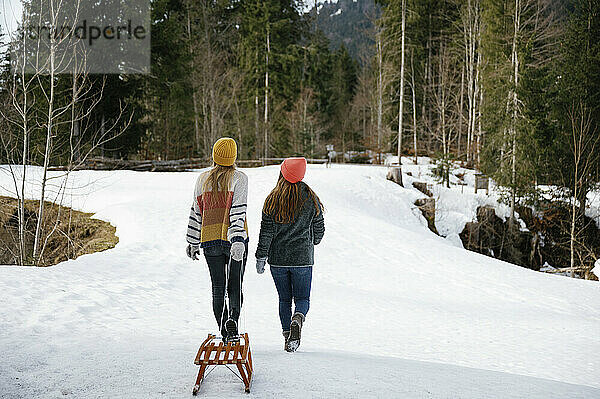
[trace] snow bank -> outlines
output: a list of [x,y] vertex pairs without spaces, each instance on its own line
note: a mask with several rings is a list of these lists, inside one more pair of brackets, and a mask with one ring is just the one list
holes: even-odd
[[600,259],[598,259],[595,263],[594,267],[591,271],[598,277],[600,278]]
[[586,210],[586,215],[591,218],[594,219],[599,229],[600,227],[600,191],[593,191],[588,194],[588,207]]
[[[251,397],[275,397],[532,398],[599,397],[600,339],[600,290],[597,283],[542,274],[458,248],[455,243],[431,233],[413,201],[424,194],[385,180],[386,167],[309,165],[306,180],[326,205],[326,236],[317,250],[312,297],[300,351],[290,356],[282,350],[275,289],[268,273],[258,276],[254,271],[254,251],[259,230],[261,205],[279,175],[277,166],[245,170],[250,179],[249,198],[250,258],[244,281],[245,300],[241,326],[252,337],[256,375]],[[211,312],[210,278],[204,261],[194,262],[185,257],[185,231],[196,173],[102,172],[75,172],[69,181],[69,204],[115,225],[120,241],[116,248],[45,269],[0,267],[0,397],[188,397],[198,368],[192,364],[198,344],[216,327]],[[241,385],[225,368],[208,376],[203,397],[229,397],[243,392]],[[11,185],[8,175],[0,172],[0,195],[9,193]],[[465,209],[487,201],[484,194],[473,194]],[[29,192],[36,188],[40,170],[31,170]],[[405,165],[417,180],[424,165]],[[461,216],[447,217],[454,220],[438,226],[449,231]],[[453,197],[458,188],[434,194]],[[458,199],[446,213],[460,212]]]
[[[402,164],[403,178],[405,187],[412,189],[412,182],[416,181],[429,183],[436,203],[435,225],[439,233],[457,245],[455,236],[462,232],[467,222],[476,221],[476,212],[479,207],[484,206],[493,208],[497,216],[505,220],[510,216],[510,208],[500,202],[500,194],[491,180],[489,193],[486,194],[485,190],[479,190],[475,194],[475,170],[463,168],[455,168],[450,178],[451,187],[447,188],[437,182],[432,173],[433,164],[431,159],[427,157],[418,157],[418,163],[414,164],[414,157],[402,157]],[[398,157],[389,155],[385,159],[385,166],[398,165]],[[519,219],[524,228],[524,223]]]

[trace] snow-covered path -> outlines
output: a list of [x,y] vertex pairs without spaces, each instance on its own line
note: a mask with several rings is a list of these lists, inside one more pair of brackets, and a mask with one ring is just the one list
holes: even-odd
[[[600,284],[537,273],[458,248],[431,233],[413,203],[421,194],[384,180],[385,168],[335,165],[331,170],[318,165],[309,167],[306,180],[321,197],[327,209],[325,241],[316,250],[312,301],[299,353],[283,353],[275,292],[270,274],[256,275],[253,255],[258,234],[261,204],[277,179],[278,167],[250,169],[249,218],[251,250],[244,283],[245,305],[241,323],[252,339],[256,373],[251,397],[537,398],[600,398]],[[120,242],[115,249],[43,269],[0,267],[0,398],[41,397],[106,398],[189,397],[197,369],[192,363],[198,345],[215,327],[210,305],[210,279],[203,261],[193,262],[185,256],[185,229],[196,173],[85,172],[72,174],[73,208],[92,212],[116,226]],[[212,372],[201,391],[203,397],[244,397],[241,384],[225,369]],[[10,187],[8,176],[0,172],[0,187]]]

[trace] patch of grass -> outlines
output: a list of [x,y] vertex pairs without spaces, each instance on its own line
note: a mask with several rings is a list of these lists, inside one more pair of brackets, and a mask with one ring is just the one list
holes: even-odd
[[[113,248],[119,242],[115,234],[116,228],[107,222],[91,218],[94,214],[81,212],[45,201],[45,207],[42,231],[42,243],[46,242],[43,254],[39,262],[39,266],[51,266],[69,259],[74,259],[82,255],[98,252]],[[18,201],[12,198],[0,196],[0,264],[17,265],[19,260]],[[28,200],[25,203],[25,230],[24,237],[26,258],[25,264],[34,264],[32,257],[39,202]]]

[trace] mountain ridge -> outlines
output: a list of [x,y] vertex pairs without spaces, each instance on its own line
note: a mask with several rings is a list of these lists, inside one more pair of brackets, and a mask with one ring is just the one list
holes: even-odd
[[[330,48],[333,52],[344,45],[352,57],[362,65],[366,64],[374,53],[374,21],[381,15],[381,10],[379,6],[375,4],[374,0],[340,0],[336,2],[327,1],[317,5],[316,25],[330,41]],[[314,5],[309,12],[314,16],[315,12]]]

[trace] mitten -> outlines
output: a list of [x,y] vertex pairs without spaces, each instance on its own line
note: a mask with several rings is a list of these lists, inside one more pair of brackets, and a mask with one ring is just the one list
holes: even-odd
[[265,266],[267,258],[263,258],[261,259],[257,259],[256,266],[257,273],[260,274],[264,273],[265,269]]
[[231,258],[236,261],[242,261],[245,251],[245,244],[242,242],[237,241],[239,242],[236,242],[232,243],[231,248]]
[[188,244],[186,251],[187,256],[194,260],[198,260],[198,256],[200,252],[199,247],[196,245],[194,245]]

